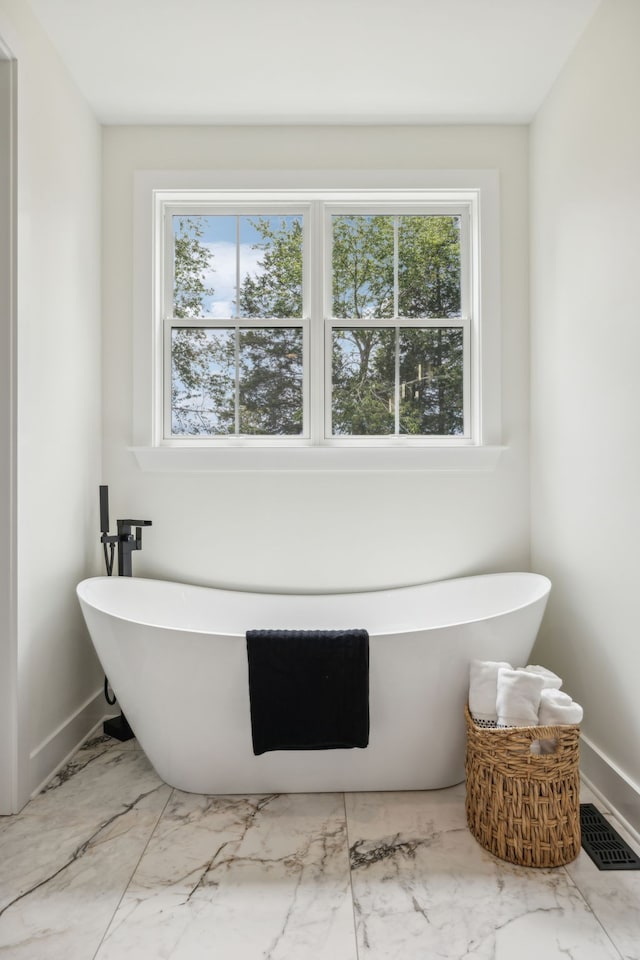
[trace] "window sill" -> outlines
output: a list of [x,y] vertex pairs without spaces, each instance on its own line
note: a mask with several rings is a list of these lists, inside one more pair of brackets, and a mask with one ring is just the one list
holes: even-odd
[[383,472],[408,471],[494,471],[505,446],[460,446],[384,448],[380,447],[257,447],[225,448],[165,447],[130,447],[142,472],[233,472],[256,471],[287,472],[316,471],[370,471]]

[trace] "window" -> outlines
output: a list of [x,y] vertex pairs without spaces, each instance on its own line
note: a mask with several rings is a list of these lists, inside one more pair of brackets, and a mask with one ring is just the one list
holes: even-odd
[[[479,187],[313,188],[270,186],[242,188],[232,184],[223,188],[152,189],[151,223],[155,246],[152,259],[153,327],[151,339],[138,322],[138,342],[152,360],[149,378],[137,389],[138,435],[146,447],[182,449],[280,448],[383,449],[405,447],[436,449],[495,444],[499,394],[489,377],[497,371],[497,244],[491,234],[497,219]],[[150,219],[147,209],[139,217],[139,232]],[[140,309],[149,309],[148,297],[138,296]],[[148,187],[138,203],[148,202]],[[149,417],[149,393],[154,397]]]
[[439,438],[468,436],[468,390],[465,386],[470,319],[467,263],[470,255],[467,206],[445,209],[430,202],[410,210],[379,208],[376,213],[328,212],[330,228],[330,252],[327,269],[331,283],[331,315],[325,320],[328,342],[325,356],[331,356],[331,368],[327,372],[327,431],[333,437],[376,437]]
[[204,206],[201,212],[170,207],[165,210],[166,238],[164,261],[166,300],[164,313],[165,369],[165,438],[298,437],[306,435],[304,342],[309,323],[303,323],[306,286],[303,278],[305,213],[266,209],[240,213],[214,205]]

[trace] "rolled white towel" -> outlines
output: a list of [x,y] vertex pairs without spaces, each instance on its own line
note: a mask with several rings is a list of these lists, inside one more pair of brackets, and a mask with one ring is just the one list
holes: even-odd
[[538,723],[542,726],[567,725],[580,724],[583,718],[583,709],[580,704],[572,700],[570,696],[564,692],[556,689],[543,689],[541,696],[538,714]]
[[537,674],[520,670],[500,668],[498,672],[497,685],[497,698],[496,703],[498,727],[529,726],[534,726],[538,724],[538,713],[541,695],[544,687],[544,679]]
[[496,707],[498,670],[502,668],[512,669],[508,662],[501,662],[473,660],[470,665],[469,706],[469,711],[474,722],[480,726],[495,727],[497,723],[497,712]]
[[563,682],[561,678],[551,671],[544,667],[539,665],[528,665],[521,670],[542,676],[545,681],[544,689],[549,688],[560,689]]

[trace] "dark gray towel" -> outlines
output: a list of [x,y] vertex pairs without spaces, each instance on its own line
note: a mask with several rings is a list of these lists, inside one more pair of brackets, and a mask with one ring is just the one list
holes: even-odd
[[305,750],[367,747],[369,735],[369,638],[366,629],[326,630],[251,630],[246,633],[253,749],[255,755],[274,750]]

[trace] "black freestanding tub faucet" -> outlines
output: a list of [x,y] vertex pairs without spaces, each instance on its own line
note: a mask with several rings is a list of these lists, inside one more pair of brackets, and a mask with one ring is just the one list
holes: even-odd
[[[112,576],[115,546],[117,545],[118,567],[118,576],[132,577],[132,551],[142,550],[142,527],[152,525],[152,521],[127,519],[117,520],[117,535],[109,535],[109,509],[108,486],[100,484],[99,491],[101,542],[103,544],[105,563],[108,576]],[[103,727],[104,733],[117,739],[124,741],[132,738],[134,734],[123,713],[104,722]],[[105,697],[110,705],[115,704],[115,698],[111,699],[108,692],[108,680],[105,676]],[[135,535],[131,532],[135,527]]]
[[[117,520],[117,536],[109,535],[109,511],[108,486],[102,484],[99,488],[100,500],[100,518],[101,542],[104,547],[105,562],[108,576],[112,576],[114,547],[118,546],[118,576],[132,576],[132,564],[131,555],[133,551],[142,550],[142,527],[152,525],[152,521],[125,519]],[[135,536],[131,531],[135,527]]]

